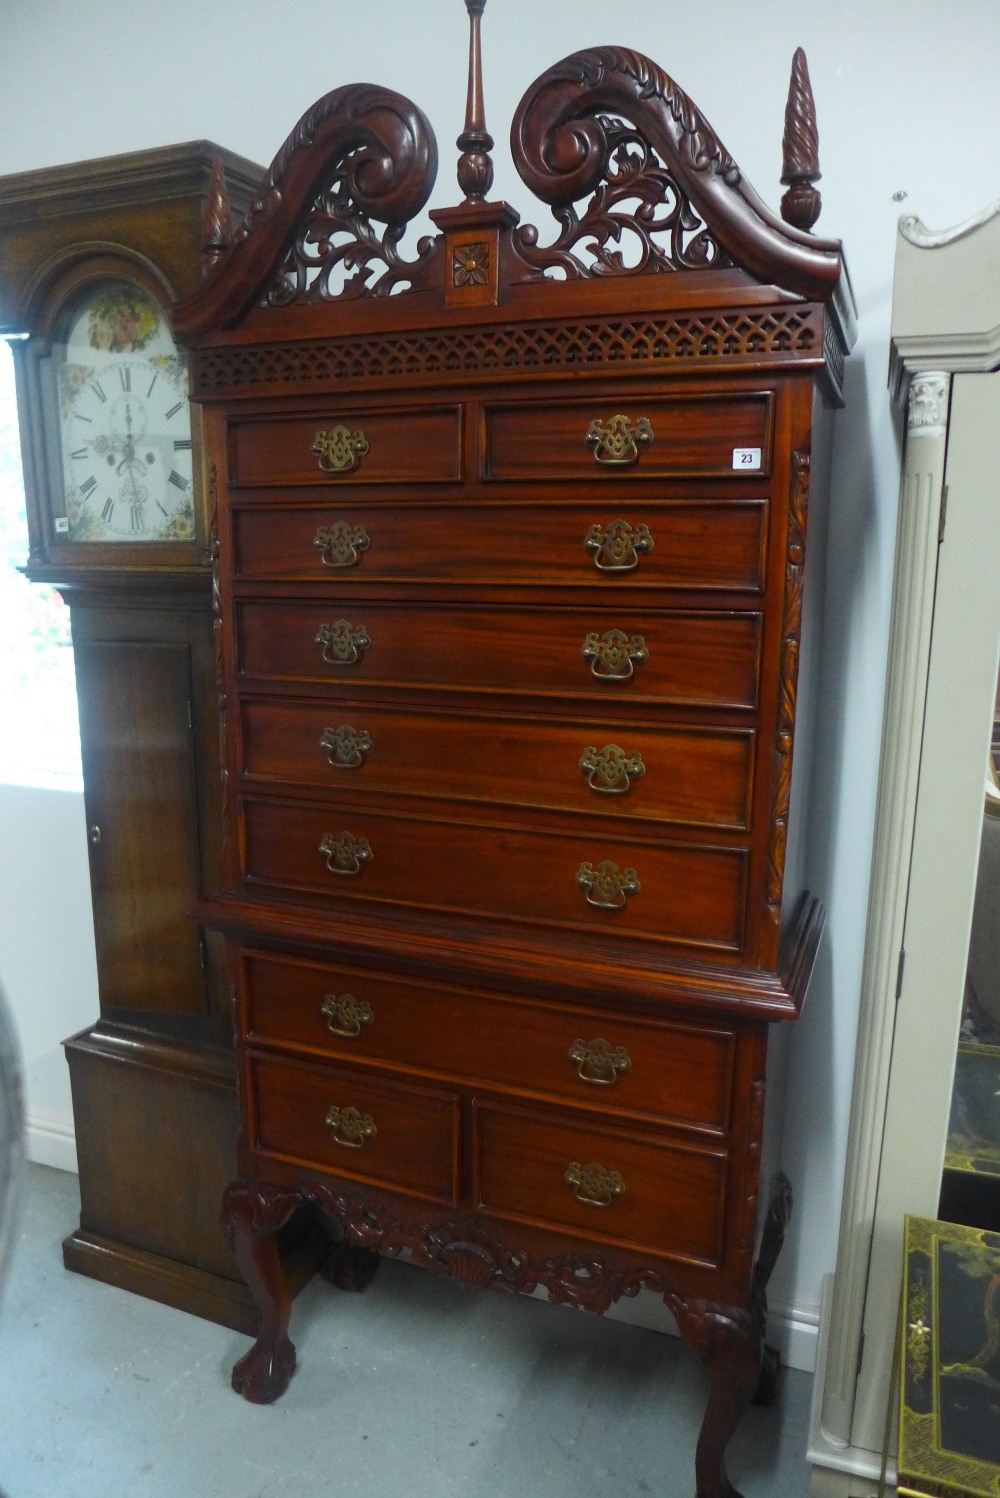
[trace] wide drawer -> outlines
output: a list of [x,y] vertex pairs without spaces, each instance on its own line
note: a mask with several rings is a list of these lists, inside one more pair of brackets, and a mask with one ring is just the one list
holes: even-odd
[[478,507],[350,504],[324,507],[242,508],[233,513],[236,575],[249,579],[313,579],[347,583],[395,580],[588,585],[603,581],[610,589],[639,585],[760,591],[763,579],[767,503],[759,499],[732,502],[704,499],[694,503],[636,504],[618,509],[596,504],[548,507],[543,517],[537,504]]
[[433,711],[409,712],[340,697],[331,703],[246,699],[241,705],[244,774],[260,779],[309,786],[343,796],[357,792],[413,796],[576,812],[683,825],[744,830],[748,827],[754,752],[753,730],[674,727],[658,729],[641,724],[579,722],[512,717],[490,718]]
[[610,403],[594,398],[577,401],[486,405],[483,411],[484,477],[496,479],[539,480],[564,479],[601,481],[677,477],[765,476],[770,474],[774,400],[768,391],[736,395],[722,394],[650,397],[641,393],[614,396]]
[[246,882],[285,892],[325,896],[339,904],[371,900],[395,905],[567,925],[585,930],[636,935],[734,951],[742,944],[747,856],[741,849],[637,841],[634,828],[622,827],[620,834],[555,834],[499,825],[455,824],[414,815],[246,798],[244,802]]
[[653,1021],[583,1008],[560,1008],[484,991],[414,980],[383,972],[315,962],[251,950],[240,953],[247,1031],[252,1039],[320,1049],[329,1054],[567,1098],[579,1103],[654,1116],[666,1122],[721,1134],[727,1130],[736,1040],[732,1030]]
[[474,1105],[474,1191],[477,1208],[510,1220],[564,1231],[625,1248],[646,1251],[715,1268],[721,1265],[727,1168],[727,1152],[589,1123],[542,1110],[534,1111],[478,1100]]
[[635,610],[605,602],[588,609],[482,609],[471,605],[391,604],[363,597],[337,603],[246,602],[237,606],[238,663],[243,676],[328,683],[350,691],[360,684],[595,698],[622,703],[629,701],[747,707],[756,705],[762,616],[758,613]]
[[248,1057],[250,1144],[257,1152],[335,1172],[338,1176],[380,1184],[412,1194],[452,1204],[459,1200],[459,1101],[457,1096],[342,1067],[306,1065],[251,1053]]
[[395,482],[419,484],[459,481],[462,467],[461,406],[438,407],[347,408],[331,401],[328,407],[306,415],[231,417],[227,425],[228,479],[235,486],[320,484],[330,486]]

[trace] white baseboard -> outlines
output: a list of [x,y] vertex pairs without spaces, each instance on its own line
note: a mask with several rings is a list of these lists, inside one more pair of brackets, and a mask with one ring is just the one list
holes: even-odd
[[25,1125],[25,1157],[29,1161],[76,1174],[78,1169],[74,1126],[60,1119],[28,1114]]
[[[882,1474],[882,1453],[835,1441],[822,1429],[822,1415],[827,1339],[832,1302],[833,1274],[824,1278],[817,1353],[816,1375],[813,1386],[807,1453],[807,1459],[813,1466],[811,1489],[812,1498],[874,1498],[879,1491]],[[895,1462],[889,1460],[884,1480],[890,1489],[895,1483]]]

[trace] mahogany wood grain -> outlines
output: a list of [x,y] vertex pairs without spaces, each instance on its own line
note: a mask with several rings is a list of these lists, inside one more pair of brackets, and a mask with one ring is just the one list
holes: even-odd
[[[598,718],[566,720],[450,712],[442,708],[396,709],[340,693],[331,701],[243,698],[240,709],[243,772],[260,790],[289,783],[344,798],[388,795],[454,801],[453,817],[473,816],[480,803],[580,813],[590,820],[637,821],[742,831],[748,828],[755,739],[751,729],[651,725],[618,716],[611,724]],[[641,760],[643,773],[629,775],[626,789],[601,790],[602,778],[579,764],[588,748],[603,752],[610,741]],[[348,754],[323,743],[324,735],[343,726],[368,735],[372,749]]]
[[[547,1005],[502,994],[335,964],[321,964],[247,949],[241,954],[245,1034],[254,1045],[296,1046],[312,1052],[437,1076],[509,1087],[514,1076],[520,1090],[562,1098],[609,1114],[644,1115],[659,1122],[720,1135],[728,1130],[737,1032],[703,1025],[655,1022],[602,1009],[600,993],[587,996],[592,1007]],[[613,1049],[626,1048],[628,1064],[609,1074],[588,1068],[570,1055],[581,1039],[586,1046],[604,1038]],[[331,1011],[330,999],[348,995],[371,1016],[358,1022],[356,1034],[337,1033],[352,1028],[353,1005]]]
[[[602,598],[592,608],[487,609],[470,604],[393,603],[351,592],[351,597],[333,603],[260,601],[240,603],[236,611],[236,655],[243,678],[323,683],[338,690],[370,685],[607,700],[611,694],[626,712],[631,701],[752,708],[757,702],[761,617],[757,612],[725,613],[640,610]],[[581,651],[592,633],[599,643],[610,629],[642,637],[649,659],[633,665],[631,675],[597,675]],[[367,632],[371,643],[358,651],[358,659],[342,664],[325,661],[318,633],[343,619]]]
[[[764,544],[767,519],[767,501],[755,495],[736,500],[722,492],[663,503],[650,502],[644,489],[637,499],[554,506],[549,524],[539,526],[536,501],[463,507],[429,504],[373,507],[354,492],[324,495],[323,504],[307,508],[286,503],[274,508],[233,508],[235,576],[241,579],[308,582],[346,591],[376,582],[528,584],[602,589],[611,605],[615,595],[637,587],[761,591],[764,579]],[[653,543],[628,570],[601,570],[584,543],[595,525],[603,532],[620,519],[634,532],[644,524]],[[321,547],[324,530],[337,526],[363,527],[367,541],[349,565],[333,566]]]
[[[247,1060],[247,1081],[252,1132],[250,1147],[263,1154],[321,1166],[344,1178],[386,1185],[417,1196],[446,1203],[458,1201],[458,1099],[454,1093],[417,1086],[343,1066],[318,1067],[251,1053]],[[370,1122],[372,1131],[357,1144],[341,1142],[326,1120],[332,1107],[354,1110]]]
[[[249,486],[267,484],[335,485],[347,482],[360,485],[400,482],[423,484],[457,481],[461,478],[461,406],[430,408],[401,406],[387,409],[356,408],[333,399],[306,416],[231,419],[228,429],[228,478],[231,483]],[[363,436],[366,450],[356,455],[350,466],[339,471],[323,466],[313,448],[319,433],[340,427]]]
[[[748,391],[737,396],[665,397],[659,394],[618,396],[617,403],[594,396],[581,402],[483,406],[483,476],[497,480],[567,479],[600,482],[625,478],[629,483],[680,476],[717,477],[734,475],[734,449],[760,448],[760,465],[751,474],[767,476],[770,472],[774,398],[767,392]],[[630,464],[601,462],[584,439],[595,418],[605,426],[618,414],[625,414],[633,425],[645,418],[653,431],[652,441],[639,444]]]
[[[727,1168],[726,1152],[606,1126],[580,1118],[495,1104],[479,1100],[473,1106],[474,1148],[473,1193],[477,1209],[517,1222],[539,1223],[554,1229],[582,1233],[600,1243],[690,1259],[715,1267],[721,1262]],[[582,1201],[565,1175],[571,1164],[597,1164],[622,1176],[624,1190],[605,1206]]]
[[[695,947],[737,951],[743,938],[747,857],[741,848],[670,843],[638,837],[634,825],[612,837],[605,830],[559,835],[513,826],[448,823],[441,817],[355,809],[343,804],[318,805],[246,799],[244,807],[247,888],[268,888],[277,894],[319,897],[335,908],[359,902],[384,902],[403,907],[475,913],[494,917]],[[635,870],[642,887],[618,908],[595,908],[577,881],[582,864],[606,861]],[[333,873],[319,845],[328,834],[338,839],[344,833],[368,841],[372,857],[353,875]]]

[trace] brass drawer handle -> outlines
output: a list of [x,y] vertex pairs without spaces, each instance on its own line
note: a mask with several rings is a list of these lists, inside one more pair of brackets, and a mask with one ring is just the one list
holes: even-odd
[[354,876],[361,872],[362,865],[371,862],[374,855],[370,844],[367,838],[358,838],[349,832],[344,831],[337,837],[331,834],[325,834],[319,846],[319,852],[325,856],[328,870],[332,873],[344,876]]
[[626,415],[618,414],[611,418],[606,427],[599,417],[591,421],[584,438],[585,443],[594,449],[594,458],[599,463],[614,465],[628,465],[636,462],[639,456],[638,447],[652,442],[654,436],[649,420],[644,417],[633,423]]
[[366,1139],[376,1137],[377,1129],[371,1114],[361,1114],[354,1106],[342,1108],[333,1104],[326,1114],[325,1123],[331,1130],[334,1140],[339,1144],[349,1148],[362,1149]]
[[343,473],[351,471],[357,464],[358,460],[369,452],[369,444],[362,429],[351,432],[343,423],[330,428],[317,431],[311,451],[317,457],[319,469],[328,473]]
[[339,619],[333,625],[322,624],[314,640],[321,647],[323,660],[328,664],[338,666],[354,664],[360,660],[364,652],[372,644],[368,629],[363,625],[355,626],[345,619]]
[[576,877],[576,884],[585,891],[588,905],[601,909],[624,909],[629,896],[637,893],[642,889],[634,867],[627,867],[620,872],[617,864],[609,860],[602,860],[595,869],[590,862],[582,863]]
[[353,769],[361,766],[365,758],[375,749],[371,734],[366,730],[356,730],[350,725],[345,724],[335,728],[327,728],[320,739],[320,747],[326,751],[329,764],[333,767],[343,769]]
[[591,675],[600,680],[628,680],[634,675],[635,665],[647,662],[650,657],[643,636],[638,634],[630,636],[620,629],[611,629],[600,637],[596,631],[588,633],[581,648],[581,656],[590,663]]
[[595,746],[587,746],[579,761],[579,769],[588,775],[588,786],[599,794],[623,795],[628,793],[633,779],[641,778],[646,772],[641,755],[638,751],[627,752],[614,743],[605,745],[599,752]]
[[327,1020],[327,1027],[331,1034],[352,1039],[360,1034],[362,1026],[372,1025],[374,1018],[372,1007],[367,1000],[357,1000],[352,994],[346,993],[342,995],[326,994],[319,1012]]
[[334,569],[348,568],[359,563],[361,553],[367,551],[371,546],[370,538],[364,526],[337,522],[331,525],[320,527],[316,533],[313,544],[324,566]]
[[580,1202],[597,1207],[606,1208],[612,1205],[614,1199],[624,1194],[625,1186],[621,1172],[609,1171],[594,1161],[582,1166],[579,1162],[571,1162],[566,1169],[564,1180],[574,1189],[573,1193]]
[[619,1074],[628,1072],[631,1068],[631,1059],[626,1048],[622,1046],[613,1047],[604,1039],[598,1038],[588,1044],[581,1039],[575,1040],[569,1052],[569,1058],[578,1065],[578,1075],[583,1081],[599,1085],[613,1085],[617,1082]]
[[625,520],[615,520],[604,529],[598,522],[591,526],[584,540],[584,547],[592,555],[596,569],[608,572],[621,572],[634,570],[638,566],[640,554],[649,553],[653,548],[653,540],[647,526],[643,522],[634,528]]

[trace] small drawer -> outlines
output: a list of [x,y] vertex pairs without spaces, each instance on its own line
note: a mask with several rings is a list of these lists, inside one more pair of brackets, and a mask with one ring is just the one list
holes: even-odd
[[632,701],[719,707],[756,706],[762,615],[756,612],[637,610],[603,599],[590,609],[482,609],[470,605],[396,604],[354,596],[329,603],[246,602],[236,607],[238,666],[244,677],[329,683],[342,692],[364,685],[571,697],[623,704]]
[[320,963],[247,950],[241,956],[247,1030],[251,1038],[320,1050],[328,1054],[560,1097],[620,1113],[642,1114],[678,1126],[724,1135],[728,1128],[736,1036],[731,1029],[656,1021],[583,1008],[562,1008],[480,990],[409,979],[393,974]]
[[252,1053],[248,1057],[251,1144],[256,1152],[328,1171],[347,1178],[380,1184],[412,1195],[452,1204],[459,1200],[459,1101],[457,1096],[341,1067],[303,1065]]
[[747,830],[754,759],[753,730],[675,727],[659,728],[619,720],[612,729],[607,723],[462,715],[438,711],[406,712],[346,697],[333,703],[246,699],[241,706],[244,774],[262,780],[308,786],[341,795],[386,794],[453,800],[457,818],[465,802],[471,816],[482,802],[677,825]]
[[602,586],[617,590],[636,585],[695,589],[762,590],[767,501],[759,498],[730,501],[707,498],[696,503],[625,504],[619,509],[597,504],[551,507],[542,519],[537,505],[444,506],[346,503],[318,508],[245,506],[233,512],[237,576],[250,579],[334,581],[341,584],[389,581]]
[[651,1134],[612,1129],[550,1112],[478,1101],[474,1102],[474,1191],[477,1208],[505,1219],[564,1232],[616,1246],[717,1268],[721,1265],[728,1155],[724,1150],[685,1144]]
[[342,802],[318,806],[245,799],[246,885],[322,897],[344,907],[361,900],[419,911],[431,909],[574,928],[593,933],[631,935],[735,953],[742,944],[747,856],[743,849],[637,840],[635,827],[616,832],[560,834],[489,824],[457,824],[414,815],[345,807]]
[[738,395],[722,394],[650,397],[640,392],[615,396],[611,405],[594,398],[585,401],[484,406],[484,476],[491,479],[538,480],[628,480],[679,478],[764,477],[770,475],[773,422],[773,396],[765,391]]
[[321,485],[332,486],[402,482],[413,484],[456,482],[461,478],[461,407],[347,408],[332,398],[328,406],[303,417],[232,417],[227,424],[228,482],[235,486]]

